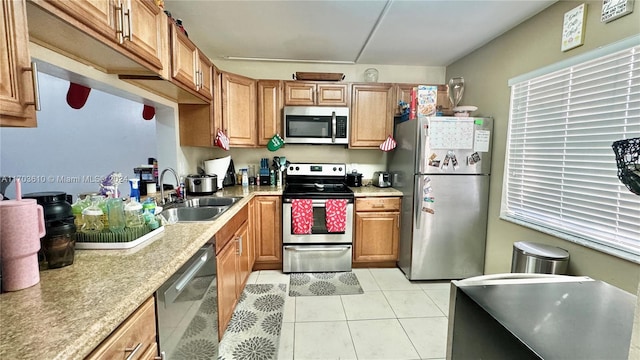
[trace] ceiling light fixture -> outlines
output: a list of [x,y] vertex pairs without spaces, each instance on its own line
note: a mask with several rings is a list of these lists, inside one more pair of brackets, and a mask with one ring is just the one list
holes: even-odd
[[273,58],[244,57],[232,56],[223,56],[224,59],[229,60],[255,61],[274,62],[285,62],[308,63],[312,63],[335,64],[347,64],[352,65],[356,63],[353,61],[347,61],[325,60],[311,60],[295,59]]

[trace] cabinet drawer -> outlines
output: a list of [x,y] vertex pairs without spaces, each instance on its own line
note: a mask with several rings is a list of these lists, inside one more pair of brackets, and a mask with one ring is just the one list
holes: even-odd
[[130,355],[134,349],[138,348],[137,353],[131,358],[136,359],[141,359],[148,355],[151,351],[149,347],[156,347],[156,328],[154,298],[151,297],[142,305],[128,318],[101,344],[86,358],[90,360],[99,359],[123,359]]
[[371,198],[356,198],[356,211],[399,211],[401,206],[401,198],[396,197],[392,198],[384,197],[373,197]]
[[241,210],[218,231],[216,235],[216,254],[218,254],[233,237],[235,233],[248,218],[248,206],[244,206]]

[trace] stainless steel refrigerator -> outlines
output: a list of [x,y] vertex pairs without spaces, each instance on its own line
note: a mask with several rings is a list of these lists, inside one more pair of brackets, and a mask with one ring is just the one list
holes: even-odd
[[398,266],[410,280],[460,279],[483,274],[484,266],[491,159],[491,150],[493,118],[459,117],[420,117],[417,119],[396,123],[394,136],[398,146],[390,153],[388,168],[391,174],[393,187],[403,192],[402,213]]

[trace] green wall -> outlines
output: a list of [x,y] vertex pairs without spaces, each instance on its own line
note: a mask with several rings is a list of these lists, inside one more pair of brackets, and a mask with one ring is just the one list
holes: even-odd
[[635,12],[609,23],[601,23],[600,16],[602,1],[587,1],[587,18],[584,45],[565,52],[560,51],[563,14],[584,2],[574,1],[559,1],[522,24],[447,67],[446,79],[462,75],[465,80],[465,92],[460,105],[475,105],[480,109],[472,115],[492,116],[495,120],[493,139],[493,157],[485,274],[510,272],[512,245],[516,241],[535,241],[561,247],[570,252],[569,274],[584,275],[607,282],[635,294],[640,280],[640,265],[627,261],[499,219],[502,189],[510,91],[507,82],[511,78],[640,33],[640,4],[635,3]]

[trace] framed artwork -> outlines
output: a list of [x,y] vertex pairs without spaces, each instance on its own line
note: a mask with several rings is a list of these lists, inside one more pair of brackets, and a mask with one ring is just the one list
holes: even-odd
[[601,15],[601,21],[606,23],[628,14],[632,12],[633,8],[634,0],[603,0]]
[[575,8],[566,12],[564,15],[561,50],[566,51],[582,45],[584,44],[584,38],[586,18],[587,5],[584,3]]

